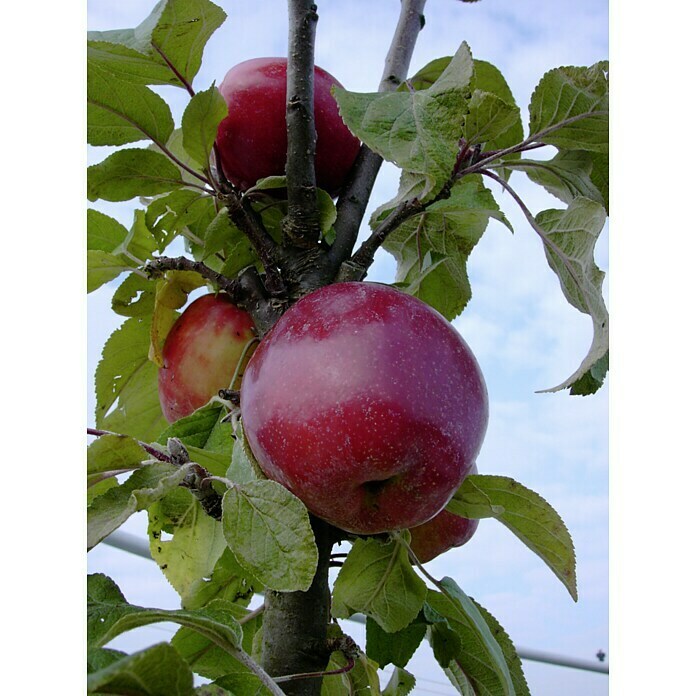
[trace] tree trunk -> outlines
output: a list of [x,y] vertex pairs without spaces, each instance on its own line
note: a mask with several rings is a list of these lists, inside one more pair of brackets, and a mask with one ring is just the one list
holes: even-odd
[[[286,593],[270,591],[266,593],[263,627],[262,664],[265,671],[274,677],[295,674],[321,672],[326,669],[328,658],[326,640],[329,621],[331,596],[328,579],[329,559],[333,545],[337,538],[336,529],[316,518],[311,518],[319,553],[317,571],[309,591]],[[320,696],[322,677],[294,680],[280,685],[285,693],[292,696]]]

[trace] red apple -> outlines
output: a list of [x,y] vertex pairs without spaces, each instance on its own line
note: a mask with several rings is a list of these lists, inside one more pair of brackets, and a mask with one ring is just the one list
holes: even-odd
[[[285,115],[287,58],[256,58],[238,64],[227,73],[219,89],[228,106],[228,116],[219,124],[216,142],[220,152],[223,171],[227,178],[242,189],[250,188],[261,178],[285,173],[287,138]],[[327,72],[315,66],[314,73],[314,104],[317,138],[315,164],[317,186],[333,194],[338,193],[358,153],[360,143],[350,132],[339,115],[337,104],[331,93],[331,86],[341,84]]]
[[[443,510],[434,517],[425,523],[410,529],[411,537],[411,548],[421,563],[425,563],[454,547],[462,546],[472,538],[478,527],[479,520],[461,517],[445,510]],[[470,474],[478,473],[475,465]]]
[[253,321],[250,315],[236,306],[226,295],[209,294],[196,299],[179,317],[168,334],[163,349],[164,366],[160,368],[158,378],[160,402],[165,417],[170,423],[188,415],[205,404],[221,389],[229,387],[245,347],[255,334]]
[[474,465],[487,427],[488,408],[486,387],[476,359],[463,339],[441,315],[419,300],[386,285],[350,282],[326,286],[301,299],[283,315],[257,348],[245,371],[241,389],[241,416],[250,447],[266,475],[286,486],[316,515],[351,533],[372,534],[413,527],[429,520],[444,507]]

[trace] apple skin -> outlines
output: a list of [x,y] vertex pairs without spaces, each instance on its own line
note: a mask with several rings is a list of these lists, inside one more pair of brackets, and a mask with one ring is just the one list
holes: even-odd
[[[454,547],[462,546],[472,538],[478,527],[479,520],[466,518],[451,513],[446,510],[442,510],[434,517],[423,524],[410,529],[411,539],[410,547],[421,563],[426,563]],[[475,465],[469,474],[477,474],[477,469]]]
[[255,336],[253,320],[249,314],[235,305],[226,295],[209,294],[199,298],[190,304],[177,320],[167,336],[163,349],[163,367],[159,369],[158,382],[160,401],[164,416],[170,423],[186,416],[207,403],[221,389],[229,387],[238,363],[248,342]]
[[[219,124],[216,142],[220,153],[223,172],[230,181],[245,191],[261,178],[285,174],[287,146],[287,134],[285,121],[287,58],[255,58],[241,63],[230,69],[220,85],[219,89],[228,106],[228,116]],[[361,143],[350,132],[340,117],[337,104],[330,91],[332,86],[341,84],[327,72],[316,66],[314,72],[314,98],[315,124],[317,135],[315,169],[317,185],[334,196],[338,194],[357,155]]]
[[358,534],[373,534],[418,526],[438,514],[473,468],[487,427],[488,407],[486,387],[476,359],[464,340],[441,315],[418,299],[384,285],[361,282],[328,285],[300,299],[280,319],[262,341],[246,368],[241,389],[241,415],[249,445],[264,473],[297,495],[311,512],[343,530]]

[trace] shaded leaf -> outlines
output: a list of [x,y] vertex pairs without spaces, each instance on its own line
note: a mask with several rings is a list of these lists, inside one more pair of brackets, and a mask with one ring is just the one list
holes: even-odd
[[372,618],[385,632],[392,633],[405,628],[415,619],[422,607],[426,593],[426,586],[410,565],[407,549],[396,540],[384,542],[376,538],[358,538],[355,542],[339,573],[334,586],[332,608],[333,615],[338,618],[348,618],[357,612]]
[[398,667],[405,667],[424,638],[426,631],[427,625],[424,621],[417,619],[406,627],[398,631],[390,633],[385,632],[374,620],[368,617],[366,628],[366,651],[369,657],[374,660],[382,669],[389,664],[393,664]]
[[87,692],[98,694],[127,694],[131,696],[193,696],[193,675],[189,668],[173,647],[167,643],[161,643],[144,650],[122,658],[87,676]]

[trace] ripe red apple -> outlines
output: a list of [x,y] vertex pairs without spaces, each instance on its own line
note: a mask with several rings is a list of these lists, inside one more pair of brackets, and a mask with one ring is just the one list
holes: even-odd
[[242,419],[249,444],[263,471],[297,495],[314,514],[351,533],[370,534],[413,527],[431,519],[444,507],[474,465],[487,427],[488,411],[486,387],[476,359],[463,339],[441,315],[418,299],[385,285],[352,282],[328,285],[304,297],[289,309],[262,341],[246,368],[241,389]]
[[[423,524],[410,529],[411,537],[411,548],[421,563],[425,563],[454,547],[462,546],[472,538],[478,527],[479,520],[461,517],[445,510],[443,510],[434,517]],[[470,473],[477,473],[476,465]]]
[[[287,139],[285,115],[287,58],[258,58],[242,62],[228,71],[219,88],[228,106],[228,116],[219,124],[216,142],[220,152],[223,171],[227,178],[242,189],[250,188],[262,177],[285,174]],[[358,153],[360,143],[350,132],[339,115],[337,104],[330,91],[333,85],[341,85],[334,77],[315,65],[314,74],[314,106],[317,137],[315,167],[317,186],[337,196]]]
[[254,324],[250,315],[238,307],[225,295],[209,294],[196,299],[179,317],[168,334],[163,349],[164,366],[159,370],[158,381],[160,401],[165,418],[170,422],[183,418],[207,403],[220,389],[228,388],[245,347],[254,336]]

